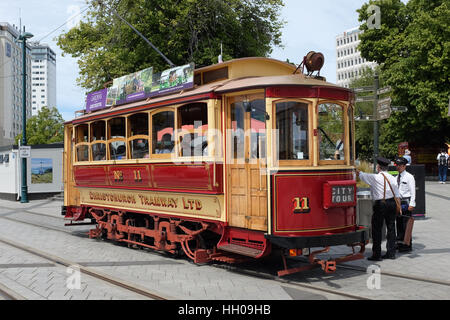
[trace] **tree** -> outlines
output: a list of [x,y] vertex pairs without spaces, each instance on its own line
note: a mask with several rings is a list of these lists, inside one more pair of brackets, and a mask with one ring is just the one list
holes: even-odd
[[198,67],[216,63],[222,43],[224,60],[249,56],[267,56],[271,53],[272,47],[281,45],[281,28],[284,24],[279,19],[281,8],[284,4],[281,0],[122,0],[89,0],[91,8],[86,21],[58,37],[58,44],[65,53],[79,59],[80,76],[77,80],[79,85],[89,90],[96,90],[102,88],[104,83],[123,75],[152,66],[155,72],[162,71],[170,66],[138,35],[115,15],[110,8],[114,9],[147,38],[176,65],[183,65],[194,61]]
[[[393,88],[391,95],[393,99],[393,105],[408,106],[408,113],[393,113],[380,132],[381,147],[388,145],[392,151],[394,145],[402,141],[412,142],[419,145],[431,145],[438,146],[450,140],[450,122],[447,112],[450,90],[450,26],[448,17],[450,16],[450,0],[410,0],[406,5],[400,0],[371,0],[359,9],[359,21],[364,22],[360,28],[365,31],[360,37],[361,43],[359,48],[362,56],[368,60],[377,62],[380,66],[387,84]],[[371,14],[367,9],[369,5],[378,5],[381,10],[381,29],[369,28],[365,22]]]
[[[47,107],[43,107],[36,116],[33,116],[27,120],[26,132],[27,136],[27,145],[45,144],[49,144],[64,141],[64,121],[61,115],[55,107],[50,109]],[[22,139],[22,134],[15,137],[15,143],[18,144],[18,141]]]
[[[356,154],[359,159],[369,161],[373,161],[373,144],[374,140],[373,125],[373,101],[368,101],[366,102],[357,102],[355,108],[355,116],[357,120],[355,124],[355,132]],[[379,126],[379,153],[384,156],[390,158],[394,158],[397,153],[397,143],[404,141],[395,136],[395,143],[389,140],[389,136],[396,134],[388,130],[387,127],[389,120],[378,120]],[[366,87],[374,85],[374,79],[375,71],[378,75],[380,88],[384,87],[386,83],[385,75],[378,65],[375,69],[367,68],[364,70],[361,76],[351,81],[349,85],[350,88]],[[359,94],[358,97],[367,96],[373,96],[374,92],[367,92]],[[390,92],[379,97],[381,99],[390,95]],[[366,119],[368,115],[369,120]]]

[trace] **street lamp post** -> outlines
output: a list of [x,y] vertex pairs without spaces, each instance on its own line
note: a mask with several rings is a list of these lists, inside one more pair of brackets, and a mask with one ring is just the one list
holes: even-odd
[[[26,116],[27,118],[26,109],[26,40],[33,37],[33,33],[25,32],[25,27],[23,33],[19,37],[19,41],[22,41],[23,71],[23,90],[22,124],[22,146],[27,146],[26,131]],[[22,175],[21,198],[21,203],[28,203],[27,178],[27,158],[23,157],[22,160]]]

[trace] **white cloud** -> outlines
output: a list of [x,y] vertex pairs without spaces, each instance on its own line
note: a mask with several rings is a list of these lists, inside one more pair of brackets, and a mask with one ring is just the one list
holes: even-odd
[[[361,7],[365,0],[321,0],[311,1],[285,0],[285,6],[281,15],[288,22],[283,31],[283,42],[285,49],[275,48],[271,56],[277,59],[284,60],[288,59],[296,63],[300,62],[305,54],[311,50],[323,52],[325,56],[325,65],[321,74],[327,77],[328,81],[335,82],[335,36],[342,32],[358,25],[356,9]],[[34,34],[34,41],[41,39],[56,28],[60,26],[74,14],[74,5],[84,9],[87,3],[83,0],[44,0],[38,1],[16,0],[12,2],[0,1],[0,20],[19,25],[19,9],[22,20],[28,31]],[[66,121],[72,119],[76,110],[80,110],[84,106],[85,90],[75,85],[79,70],[75,58],[61,56],[62,52],[53,39],[64,30],[68,30],[67,25],[43,39],[43,43],[48,43],[57,55],[57,100],[58,108]]]

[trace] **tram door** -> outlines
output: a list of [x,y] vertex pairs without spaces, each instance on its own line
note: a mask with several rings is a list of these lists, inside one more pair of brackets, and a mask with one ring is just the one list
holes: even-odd
[[266,115],[264,94],[233,97],[228,99],[227,148],[229,222],[231,226],[260,230],[267,230],[267,196],[266,161]]

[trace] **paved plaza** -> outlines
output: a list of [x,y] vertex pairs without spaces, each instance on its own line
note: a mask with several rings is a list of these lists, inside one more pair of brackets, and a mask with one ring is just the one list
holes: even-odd
[[[362,296],[372,299],[450,299],[450,278],[448,271],[450,258],[450,183],[445,185],[426,181],[426,217],[415,222],[413,236],[414,252],[399,255],[396,260],[384,260],[375,264],[365,259],[346,263],[333,274],[325,274],[322,270],[317,269],[290,276],[283,282],[256,277],[209,265],[196,265],[185,259],[176,259],[161,253],[132,249],[106,241],[90,239],[84,233],[93,226],[64,227],[64,221],[60,214],[61,200],[50,199],[30,201],[26,204],[4,200],[0,200],[0,239],[6,239],[77,263],[151,290],[170,299],[208,300],[227,299],[239,300],[256,299],[272,300],[345,299],[336,295],[295,286],[296,282]],[[71,273],[67,268],[0,242],[0,284],[13,290],[25,299],[142,299],[142,297],[81,273],[80,288],[67,288]],[[353,266],[364,269],[376,266],[381,272],[380,287],[368,288],[368,273],[348,269],[344,266]],[[391,278],[386,274],[404,274],[428,280],[438,280],[449,284],[439,286],[408,279]],[[330,254],[348,253],[349,247],[335,247]],[[372,254],[370,243],[365,253],[366,257]],[[46,230],[37,225],[46,225]]]

